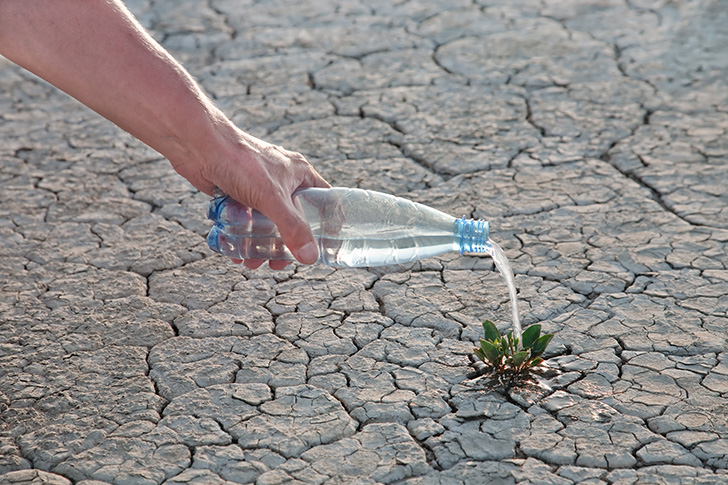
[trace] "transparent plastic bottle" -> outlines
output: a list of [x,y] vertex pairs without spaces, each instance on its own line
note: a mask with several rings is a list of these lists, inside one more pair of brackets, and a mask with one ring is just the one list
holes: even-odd
[[[294,203],[301,208],[318,242],[320,263],[336,267],[368,267],[399,264],[420,260],[452,251],[484,253],[490,249],[489,222],[463,218],[459,219],[424,205],[383,193],[353,188],[303,188],[294,194]],[[228,196],[220,195],[210,201],[207,217],[215,222],[207,237],[208,246],[214,251],[234,259],[295,260],[284,244],[274,223],[257,211],[240,204]]]

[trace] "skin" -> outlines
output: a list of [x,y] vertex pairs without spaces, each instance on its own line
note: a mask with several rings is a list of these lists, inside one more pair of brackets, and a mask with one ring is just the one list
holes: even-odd
[[[290,194],[300,187],[329,187],[327,183],[300,154],[263,141],[246,133],[237,127],[215,106],[181,65],[149,35],[122,3],[116,0],[0,0],[0,54],[57,87],[128,132],[167,158],[176,171],[202,192],[212,195],[216,186],[243,204],[256,209],[275,222],[286,245],[301,263],[312,264],[317,260],[318,250],[310,229],[301,212],[294,207]],[[245,266],[255,269],[265,261],[246,259]],[[270,260],[269,266],[275,270],[285,267],[287,262]]]

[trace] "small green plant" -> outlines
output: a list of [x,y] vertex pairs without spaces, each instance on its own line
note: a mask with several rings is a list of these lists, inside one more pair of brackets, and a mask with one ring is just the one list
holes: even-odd
[[531,325],[523,332],[520,340],[514,337],[512,331],[502,336],[495,325],[489,319],[483,322],[484,338],[480,338],[480,347],[474,349],[475,355],[481,360],[492,367],[496,372],[501,373],[508,371],[519,373],[539,365],[544,360],[542,356],[553,337],[553,333],[540,336],[541,326],[537,324]]

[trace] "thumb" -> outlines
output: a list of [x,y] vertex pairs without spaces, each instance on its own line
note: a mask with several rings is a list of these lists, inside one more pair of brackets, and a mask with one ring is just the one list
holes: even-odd
[[276,225],[284,243],[298,261],[304,264],[313,264],[318,260],[319,254],[318,245],[310,228],[309,224],[303,215],[291,205],[282,210],[276,211],[275,217],[270,217]]

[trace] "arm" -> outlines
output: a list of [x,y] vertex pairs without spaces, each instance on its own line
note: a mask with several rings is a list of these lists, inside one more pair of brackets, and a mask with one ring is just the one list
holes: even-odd
[[[236,127],[205,95],[183,67],[155,42],[119,0],[0,0],[0,54],[56,86],[153,148],[168,159],[176,171],[201,191],[210,195],[217,186],[243,204],[257,209],[275,222],[286,244],[299,261],[310,264],[316,261],[317,248],[310,230],[303,216],[292,204],[291,193],[301,186],[329,186],[300,154],[282,149],[251,136]],[[253,268],[262,262],[248,261]]]

